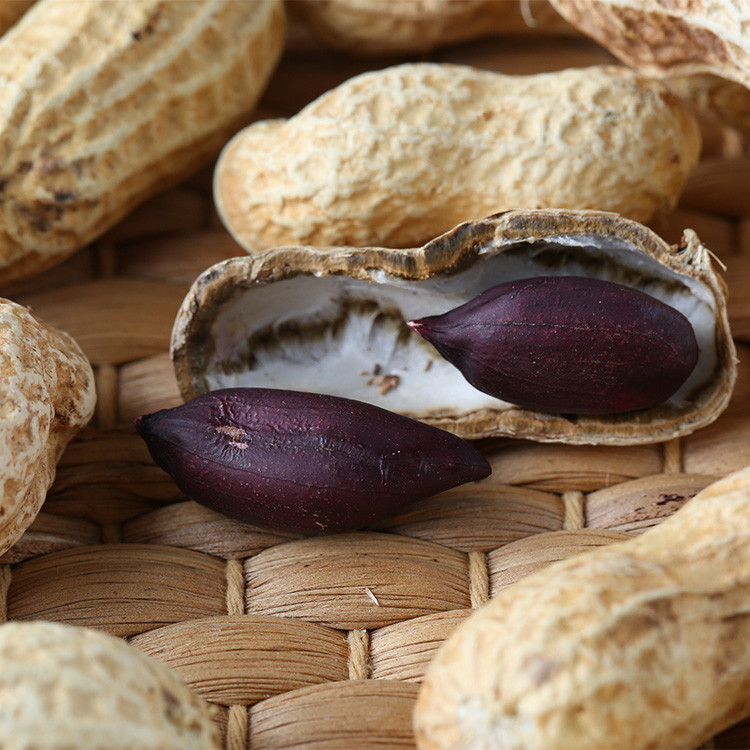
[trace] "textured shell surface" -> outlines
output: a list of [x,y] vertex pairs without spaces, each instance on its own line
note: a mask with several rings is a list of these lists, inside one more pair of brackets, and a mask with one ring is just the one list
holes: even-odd
[[[219,388],[243,386],[282,388],[328,393],[368,402],[427,422],[467,438],[509,435],[543,441],[624,444],[660,441],[692,431],[716,418],[726,406],[736,378],[736,357],[727,322],[724,284],[712,269],[710,256],[693,231],[686,230],[682,245],[671,247],[644,226],[614,214],[595,211],[514,211],[463,224],[417,249],[280,247],[260,255],[230,259],[209,268],[195,281],[175,320],[170,347],[178,381],[185,399]],[[699,360],[691,375],[666,404],[619,415],[557,415],[523,409],[480,392],[407,325],[407,320],[445,313],[499,283],[533,276],[575,275],[610,280],[640,290],[674,307],[691,322],[699,348]]]
[[229,232],[249,252],[291,244],[411,247],[422,244],[459,223],[508,209],[557,207],[609,210],[642,222],[673,208],[700,151],[700,131],[685,104],[659,83],[623,67],[599,66],[525,76],[506,75],[454,64],[416,63],[396,66],[356,76],[318,98],[288,120],[262,120],[240,131],[224,148],[215,169],[214,194],[218,212]]
[[33,5],[20,21],[0,39],[0,282],[30,276],[64,259],[105,231],[146,198],[183,179],[208,162],[247,119],[281,53],[285,27],[284,5],[274,0],[235,2],[228,0],[138,0],[76,0],[46,0]]
[[746,604],[750,586],[750,469],[745,469],[708,486],[672,516],[641,535],[557,562],[505,589],[466,619],[445,642],[428,668],[414,712],[415,732],[419,750],[511,748],[529,750],[553,747],[587,750],[675,747],[697,747],[707,739],[747,716],[750,675],[747,648],[750,626]]
[[93,370],[77,343],[68,335],[53,329],[35,317],[24,307],[8,300],[0,300],[0,345],[3,353],[0,383],[0,457],[2,492],[0,499],[0,554],[10,548],[35,518],[55,477],[56,464],[68,442],[92,417],[96,399]]
[[594,38],[629,65],[653,75],[711,73],[750,86],[750,38],[747,30],[750,23],[750,3],[746,0],[689,0],[683,3],[666,0],[551,0],[552,5],[575,26]]
[[0,657],[4,666],[0,678],[0,745],[21,750],[79,748],[103,748],[128,747],[150,749],[177,747],[187,750],[209,750],[220,746],[217,730],[208,705],[184,683],[174,670],[119,638],[97,630],[52,622],[8,622],[0,626]]

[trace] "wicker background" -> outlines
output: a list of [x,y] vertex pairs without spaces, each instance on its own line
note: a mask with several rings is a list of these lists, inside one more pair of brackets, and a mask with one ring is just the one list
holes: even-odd
[[[208,265],[241,252],[217,221],[210,198],[211,169],[143,206],[101,240],[52,271],[0,291],[76,337],[96,369],[99,399],[96,420],[68,447],[42,513],[20,542],[0,560],[0,614],[6,619],[46,619],[96,627],[118,635],[174,666],[197,691],[215,705],[227,748],[287,748],[412,747],[411,710],[425,666],[439,644],[458,622],[495,592],[538,567],[588,547],[617,541],[656,523],[717,477],[750,464],[750,169],[742,137],[704,119],[705,155],[675,214],[653,227],[673,242],[685,226],[693,227],[727,268],[732,323],[741,359],[739,384],[730,408],[714,425],[679,441],[629,448],[571,447],[502,440],[481,444],[495,470],[488,480],[434,497],[374,530],[325,538],[297,539],[271,534],[225,519],[183,498],[168,476],[154,465],[131,423],[136,415],[180,403],[167,351],[173,317],[192,280]],[[403,60],[354,61],[320,49],[297,30],[255,117],[288,116],[322,92],[361,71]],[[466,63],[513,74],[614,61],[588,40],[567,36],[544,39],[493,39],[443,49],[426,59]],[[739,724],[708,743],[718,748],[750,747],[750,729]]]

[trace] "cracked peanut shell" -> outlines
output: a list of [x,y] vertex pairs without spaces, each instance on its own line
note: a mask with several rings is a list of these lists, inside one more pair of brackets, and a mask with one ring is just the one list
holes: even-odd
[[68,335],[52,328],[33,316],[28,309],[11,301],[0,299],[0,347],[2,354],[0,397],[0,481],[3,487],[0,502],[0,554],[8,550],[35,518],[55,477],[56,465],[69,441],[93,416],[96,399],[93,370],[76,342]]
[[[553,210],[513,211],[460,225],[419,248],[405,249],[290,246],[220,262],[203,272],[193,284],[175,319],[170,350],[183,398],[221,388],[243,386],[283,388],[321,392],[368,402],[427,422],[468,439],[505,435],[548,442],[619,444],[623,445],[662,441],[691,432],[713,421],[726,407],[736,379],[736,357],[727,319],[724,283],[713,270],[711,256],[692,230],[686,230],[681,243],[672,247],[645,226],[608,212]],[[612,281],[651,295],[682,313],[693,327],[699,351],[698,362],[689,377],[665,403],[635,412],[614,415],[556,414],[521,408],[477,390],[408,325],[408,320],[446,313],[497,284],[535,276],[575,275]]]
[[215,169],[214,198],[223,224],[248,253],[282,245],[331,245],[409,247],[420,245],[459,223],[507,209],[559,207],[610,210],[643,222],[674,207],[686,180],[696,165],[700,148],[700,133],[685,104],[659,83],[623,67],[603,66],[516,77],[452,64],[415,63],[358,75],[317,99],[291,118],[259,121],[240,131],[224,148]]
[[0,40],[0,283],[32,275],[63,260],[104,232],[146,198],[182,180],[212,159],[230,136],[245,123],[281,53],[285,26],[284,5],[278,1],[184,0],[180,3],[161,0],[76,0],[40,0]]

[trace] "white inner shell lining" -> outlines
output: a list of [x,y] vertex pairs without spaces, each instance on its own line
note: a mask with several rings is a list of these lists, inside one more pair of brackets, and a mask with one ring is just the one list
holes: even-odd
[[[483,259],[457,274],[440,276],[423,281],[407,281],[373,270],[370,282],[341,276],[305,275],[247,289],[219,312],[210,331],[216,348],[206,373],[209,389],[243,386],[281,388],[326,393],[358,399],[398,412],[419,415],[460,415],[484,408],[501,409],[510,405],[475,389],[423,339],[406,327],[405,320],[444,313],[499,283],[541,275],[575,275],[606,279],[637,288],[681,311],[693,325],[700,350],[698,366],[669,402],[679,405],[712,376],[716,365],[716,314],[714,297],[705,285],[687,276],[680,276],[622,240],[588,236],[567,236],[529,243],[516,243],[509,252],[498,253],[496,244],[483,249]],[[397,376],[397,385],[381,394],[381,376]],[[261,332],[263,337],[255,340],[249,353],[247,342]]]

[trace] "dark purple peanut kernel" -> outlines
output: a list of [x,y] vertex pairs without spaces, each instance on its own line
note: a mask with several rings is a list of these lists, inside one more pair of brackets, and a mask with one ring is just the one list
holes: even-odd
[[136,427],[157,464],[170,474],[185,495],[216,511],[245,522],[285,532],[315,534],[355,530],[391,516],[413,502],[458,485],[488,476],[492,472],[486,460],[469,444],[450,433],[363,402],[319,394],[260,388],[235,388],[209,392],[182,405],[137,418]]
[[581,277],[564,276],[533,278],[501,284],[486,291],[469,302],[441,315],[408,322],[410,326],[462,372],[467,381],[483,392],[521,407],[555,413],[586,414],[615,414],[654,407],[668,400],[686,380],[698,361],[698,344],[691,324],[683,314],[668,305],[640,291],[611,282]]

